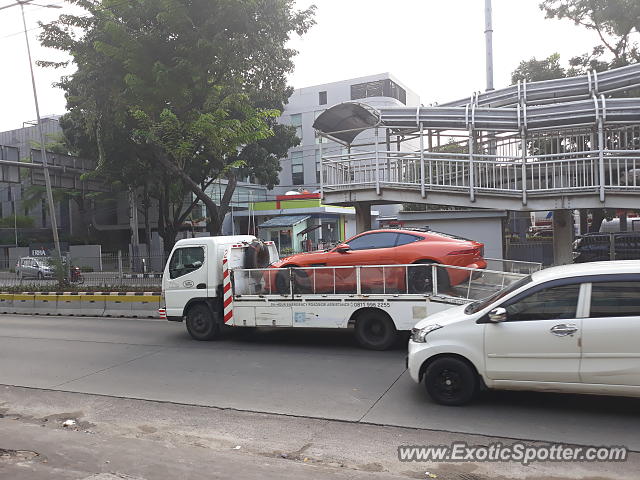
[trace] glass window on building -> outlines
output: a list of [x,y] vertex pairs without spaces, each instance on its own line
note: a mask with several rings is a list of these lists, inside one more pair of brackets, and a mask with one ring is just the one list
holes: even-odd
[[303,151],[295,151],[291,153],[291,159],[292,185],[300,185],[304,184],[304,174],[303,155]]
[[323,91],[319,92],[319,105],[326,105],[327,103],[327,91]]
[[269,235],[269,239],[275,243],[278,247],[278,251],[283,254],[283,249],[285,254],[288,250],[292,250],[292,231],[286,229],[284,230],[270,230]]
[[302,114],[298,113],[299,114],[293,114],[290,116],[291,122],[291,126],[295,127],[296,129],[296,136],[301,140],[303,139],[302,122]]

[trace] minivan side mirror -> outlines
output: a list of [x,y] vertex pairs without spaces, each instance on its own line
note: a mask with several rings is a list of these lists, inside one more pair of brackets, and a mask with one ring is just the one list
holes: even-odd
[[503,322],[507,320],[507,312],[505,308],[501,307],[497,307],[497,308],[492,309],[488,314],[489,321],[492,323],[498,323]]
[[350,246],[348,244],[344,243],[337,245],[335,249],[337,253],[345,253],[350,250]]

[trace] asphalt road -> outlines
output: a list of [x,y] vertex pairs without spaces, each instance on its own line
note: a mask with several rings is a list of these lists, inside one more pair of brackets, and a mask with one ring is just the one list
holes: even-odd
[[385,352],[373,352],[357,348],[349,332],[288,330],[234,331],[225,339],[209,343],[192,342],[182,325],[156,320],[0,315],[0,384],[173,402],[183,404],[222,407],[244,410],[503,437],[594,445],[626,445],[634,451],[640,451],[640,400],[632,399],[515,392],[493,392],[485,395],[474,405],[459,408],[443,407],[430,402],[422,386],[413,383],[404,368],[404,346]]

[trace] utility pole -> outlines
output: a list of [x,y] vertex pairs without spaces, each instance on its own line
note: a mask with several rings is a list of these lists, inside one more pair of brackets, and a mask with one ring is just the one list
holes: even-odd
[[[5,6],[0,9],[3,9],[18,5],[20,6],[28,57],[34,99],[40,139],[43,168],[48,206],[50,215],[53,238],[57,257],[61,262],[62,258],[57,227],[57,221],[48,166],[44,132],[41,120],[34,73],[24,10],[24,5],[32,4],[33,0],[17,0],[16,3]],[[60,5],[38,5],[47,8],[62,8]]]
[[486,82],[487,86],[486,90],[490,91],[494,90],[493,77],[493,57],[492,36],[493,32],[492,23],[492,5],[491,0],[485,0],[485,29],[486,53]]
[[9,186],[12,196],[11,194],[13,208],[14,220],[14,230],[15,242],[15,246],[18,247],[18,243],[17,222],[17,211],[15,198],[12,191],[11,192],[12,188],[13,187]]

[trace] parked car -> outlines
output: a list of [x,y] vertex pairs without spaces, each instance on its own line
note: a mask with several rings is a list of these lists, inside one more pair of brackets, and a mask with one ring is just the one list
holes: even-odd
[[53,268],[50,264],[48,258],[44,257],[23,257],[18,260],[15,270],[20,279],[25,278],[38,278],[36,279],[50,278],[55,276],[55,272]]
[[640,261],[615,261],[562,266],[546,269],[525,277],[486,299],[431,315],[415,325],[409,343],[408,366],[412,380],[425,384],[428,393],[437,404],[460,405],[470,402],[481,388],[548,391],[640,397],[640,267]]
[[[629,260],[640,259],[640,232],[618,232],[616,233],[591,233],[585,234],[575,240],[573,246],[574,263],[579,263],[610,260]],[[613,249],[611,244],[613,239]]]
[[[414,293],[426,293],[432,291],[433,281],[431,263],[473,268],[487,268],[483,258],[484,244],[451,235],[428,230],[388,229],[378,229],[359,234],[329,250],[292,255],[271,265],[278,268],[299,267],[340,267],[415,264],[413,268],[363,268],[360,272],[360,283],[371,293],[384,290]],[[293,282],[298,292],[352,292],[357,282],[355,268],[330,268],[308,273],[303,269],[295,271]],[[438,269],[438,290],[444,290],[465,281],[470,275],[469,270],[455,269]],[[282,293],[289,291],[290,279],[286,272],[281,271],[271,276],[276,291]]]

